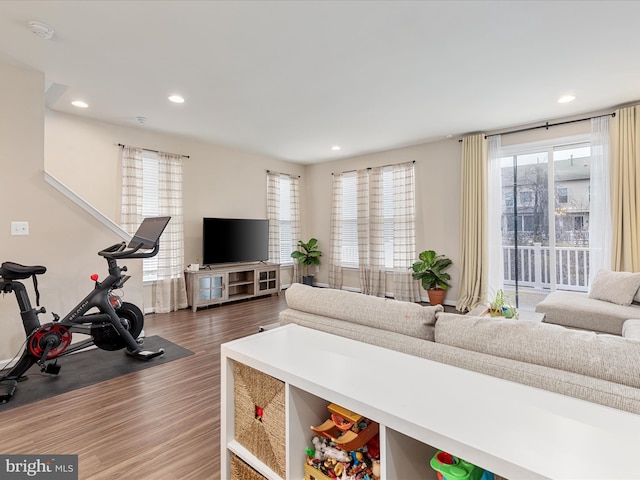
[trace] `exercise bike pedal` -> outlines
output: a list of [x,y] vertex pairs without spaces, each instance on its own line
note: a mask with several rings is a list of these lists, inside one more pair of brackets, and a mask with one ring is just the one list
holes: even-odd
[[41,367],[41,371],[45,373],[54,375],[58,375],[61,369],[61,365],[55,364],[56,363],[53,364],[49,363],[51,364],[46,364]]
[[0,381],[0,404],[6,403],[11,399],[15,392],[17,388],[17,380],[10,380],[6,379]]
[[126,350],[127,354],[141,360],[150,360],[164,354],[164,349],[160,348],[158,351],[138,350],[140,351],[133,352]]

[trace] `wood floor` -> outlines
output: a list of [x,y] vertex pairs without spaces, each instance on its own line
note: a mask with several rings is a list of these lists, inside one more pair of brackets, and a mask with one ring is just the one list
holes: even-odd
[[[259,326],[277,322],[278,313],[287,306],[283,295],[252,300],[198,311],[184,310],[170,314],[146,315],[145,334],[158,335],[196,353],[191,356],[38,402],[0,413],[0,454],[79,454],[79,479],[84,480],[126,479],[159,480],[207,480],[220,478],[219,450],[220,416],[220,344],[257,332]],[[71,371],[62,370],[61,375],[74,375]],[[122,351],[113,355],[125,355]]]

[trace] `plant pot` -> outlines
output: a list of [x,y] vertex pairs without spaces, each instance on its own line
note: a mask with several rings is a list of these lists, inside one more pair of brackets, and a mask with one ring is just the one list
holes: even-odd
[[431,290],[428,290],[427,292],[429,299],[429,303],[432,305],[442,305],[444,301],[446,290],[442,289],[435,289]]
[[302,279],[304,285],[314,286],[313,285],[314,275],[309,275],[307,276],[303,276]]

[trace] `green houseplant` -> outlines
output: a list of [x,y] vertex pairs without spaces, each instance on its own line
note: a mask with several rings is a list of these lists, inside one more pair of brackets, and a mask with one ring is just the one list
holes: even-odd
[[488,308],[489,314],[493,317],[499,316],[503,316],[507,318],[517,318],[517,311],[515,307],[510,303],[509,298],[502,289],[498,289],[494,295],[492,299],[490,299]]
[[322,254],[318,247],[318,240],[312,237],[308,242],[298,241],[299,250],[296,250],[291,253],[291,257],[296,261],[298,265],[304,266],[303,284],[309,285],[313,285],[313,274],[309,275],[309,267],[312,265],[319,265]]
[[419,261],[415,262],[411,267],[413,271],[412,275],[414,279],[421,281],[422,286],[428,293],[430,305],[440,305],[443,303],[446,290],[450,289],[450,274],[443,272],[452,265],[452,261],[444,255],[439,255],[433,250],[427,250],[419,253]]

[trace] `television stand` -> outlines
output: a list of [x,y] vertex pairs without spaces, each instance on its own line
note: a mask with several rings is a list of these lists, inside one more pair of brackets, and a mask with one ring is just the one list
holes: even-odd
[[222,303],[268,295],[278,294],[280,290],[280,265],[275,263],[257,262],[252,263],[211,265],[197,271],[185,271],[188,302],[194,312],[199,308]]

